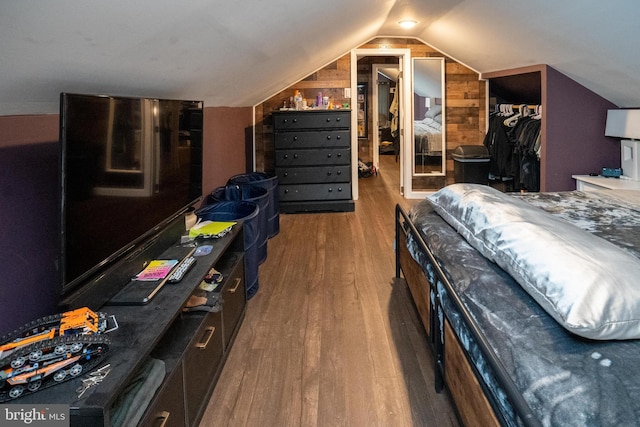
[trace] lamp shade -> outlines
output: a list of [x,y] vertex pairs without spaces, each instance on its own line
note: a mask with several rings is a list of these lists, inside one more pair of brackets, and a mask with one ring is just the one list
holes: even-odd
[[640,109],[619,109],[615,110],[608,110],[605,131],[605,136],[625,138],[636,139],[640,139]]

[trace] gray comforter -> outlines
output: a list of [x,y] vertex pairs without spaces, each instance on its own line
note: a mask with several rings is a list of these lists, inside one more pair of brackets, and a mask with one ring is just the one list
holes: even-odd
[[[434,212],[429,201],[423,201],[411,210],[412,220],[443,268],[448,280],[474,323],[482,330],[484,338],[504,370],[541,424],[547,426],[611,426],[640,425],[640,340],[612,341],[594,341],[578,337],[562,327],[551,317],[507,274],[494,264],[483,257]],[[640,212],[635,195],[601,192],[585,193],[577,192],[534,193],[516,196],[623,248],[640,258]],[[444,312],[495,398],[508,425],[520,424],[505,393],[470,334],[445,285],[436,279],[425,255],[421,253],[415,242],[409,238],[409,248],[416,260],[425,266],[432,283],[436,283]]]

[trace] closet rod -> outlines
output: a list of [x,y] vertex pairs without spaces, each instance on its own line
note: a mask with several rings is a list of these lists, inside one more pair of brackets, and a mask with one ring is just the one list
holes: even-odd
[[525,106],[529,109],[535,109],[541,105],[542,104],[527,104],[529,105],[523,104],[496,104],[495,103],[494,108],[501,106],[499,105],[507,105],[511,106],[514,110],[519,110],[522,105],[527,105]]
[[[535,109],[540,105],[538,104],[529,104],[531,105],[527,105],[525,106],[529,109]],[[516,109],[520,109],[521,106],[525,104],[516,105],[518,104],[513,104],[513,108]]]

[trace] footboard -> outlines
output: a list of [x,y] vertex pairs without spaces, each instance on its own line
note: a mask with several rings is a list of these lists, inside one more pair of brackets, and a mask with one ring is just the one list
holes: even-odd
[[436,379],[436,391],[445,383],[454,400],[461,419],[466,426],[496,426],[509,424],[495,407],[495,403],[485,390],[483,382],[447,319],[435,290],[435,284],[430,283],[424,269],[414,260],[407,246],[408,235],[415,240],[429,259],[434,272],[435,281],[445,288],[464,321],[470,334],[482,351],[513,406],[517,416],[524,425],[540,425],[537,421],[509,378],[505,377],[498,361],[490,350],[462,304],[457,298],[445,275],[416,228],[404,210],[397,204],[396,209],[396,274],[398,278],[403,275],[408,285],[420,317],[434,349],[436,363],[434,367]]

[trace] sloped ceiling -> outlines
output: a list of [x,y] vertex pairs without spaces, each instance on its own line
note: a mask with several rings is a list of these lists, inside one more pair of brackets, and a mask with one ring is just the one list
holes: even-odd
[[[205,100],[207,106],[252,106],[376,36],[416,37],[481,73],[536,64],[549,64],[621,107],[640,107],[640,56],[635,27],[640,11],[640,4],[633,0],[606,2],[591,0],[569,1],[545,0],[528,1],[476,0],[329,0],[316,1],[254,0],[231,1],[209,0],[172,0],[33,0],[29,1],[3,1],[0,5],[0,115],[57,113],[59,92],[101,93]],[[409,16],[420,22],[413,30],[400,29],[396,21]]]

